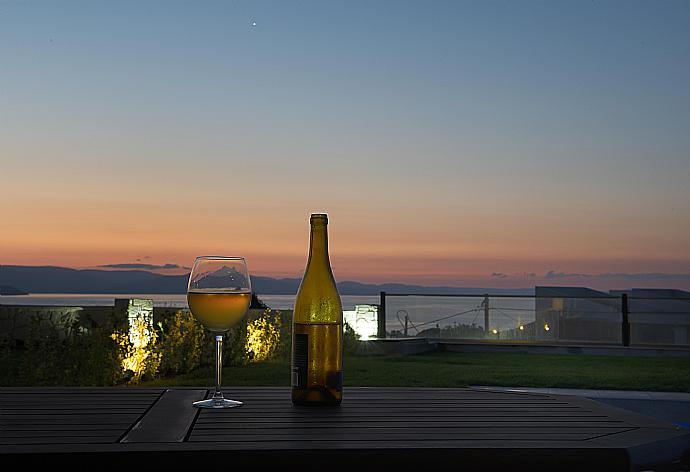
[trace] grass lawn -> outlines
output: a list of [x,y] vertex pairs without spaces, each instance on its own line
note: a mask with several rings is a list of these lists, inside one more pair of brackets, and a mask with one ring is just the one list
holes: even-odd
[[[346,386],[437,387],[465,387],[471,385],[582,388],[690,392],[690,358],[659,358],[493,353],[434,353],[414,356],[353,356],[344,358],[344,380]],[[289,362],[264,362],[241,367],[225,367],[223,374],[223,384],[229,386],[289,386]],[[142,383],[141,386],[206,386],[212,384],[213,372],[211,368],[203,368],[189,374]]]

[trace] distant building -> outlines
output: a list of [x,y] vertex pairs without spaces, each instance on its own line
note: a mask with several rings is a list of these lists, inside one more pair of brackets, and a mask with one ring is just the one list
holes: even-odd
[[613,298],[611,294],[582,287],[552,287],[536,286],[535,291],[535,339],[542,341],[564,341],[621,344],[621,315],[620,298]]
[[632,289],[623,291],[610,291],[611,294],[619,295],[626,293],[629,298],[629,318],[631,325],[631,344],[646,345],[690,345],[690,292],[676,289]]
[[620,344],[622,336],[622,317],[621,294],[627,294],[631,341],[631,345],[667,345],[686,346],[690,345],[690,292],[672,289],[645,289],[613,290],[609,292],[598,291],[582,287],[552,287],[536,286],[535,291],[535,340],[544,341],[563,341]]

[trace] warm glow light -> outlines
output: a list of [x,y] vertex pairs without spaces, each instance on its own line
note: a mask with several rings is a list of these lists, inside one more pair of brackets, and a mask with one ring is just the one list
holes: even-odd
[[498,333],[497,329],[493,329],[492,332],[494,334],[498,334]]
[[271,310],[267,310],[260,317],[247,323],[247,334],[245,350],[246,359],[252,362],[257,362],[266,360],[271,358],[275,351],[280,341],[280,318],[271,318]]
[[549,327],[548,323],[545,323],[544,325],[544,329],[545,331],[549,331],[550,329],[550,325]]
[[131,299],[128,304],[127,313],[129,329],[128,332],[129,339],[135,349],[145,348],[150,343],[153,330],[153,300],[141,299]]
[[354,332],[360,336],[360,340],[368,340],[373,337],[376,337],[378,330],[378,305],[356,305],[354,311],[343,311],[344,322],[354,330]]
[[522,325],[520,325],[519,328],[519,330],[523,331],[524,330],[524,326]]
[[153,300],[132,299],[126,300],[127,306],[128,333],[116,331],[111,336],[124,352],[121,363],[124,372],[131,371],[130,382],[138,382],[147,371],[156,372],[160,364],[161,354],[155,351],[154,346],[157,340],[156,334],[153,328]]

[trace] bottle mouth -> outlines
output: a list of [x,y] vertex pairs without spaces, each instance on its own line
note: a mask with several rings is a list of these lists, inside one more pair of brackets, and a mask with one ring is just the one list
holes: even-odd
[[312,223],[316,223],[327,224],[328,222],[328,218],[327,214],[323,213],[313,213],[310,218],[310,222]]

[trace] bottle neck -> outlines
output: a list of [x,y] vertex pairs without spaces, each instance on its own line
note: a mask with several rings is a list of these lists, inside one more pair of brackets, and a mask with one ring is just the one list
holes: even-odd
[[325,264],[329,269],[330,267],[328,252],[328,245],[327,226],[324,222],[311,223],[310,246],[308,264],[308,266]]

